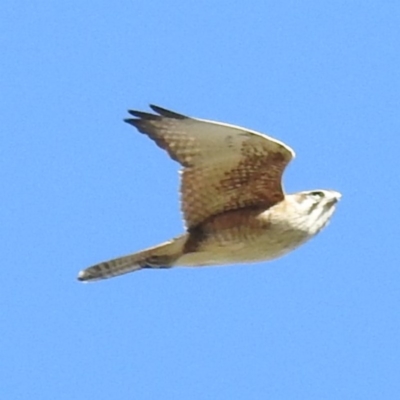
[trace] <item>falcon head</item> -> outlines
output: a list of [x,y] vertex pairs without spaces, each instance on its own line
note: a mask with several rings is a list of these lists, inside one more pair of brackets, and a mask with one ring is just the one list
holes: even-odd
[[341,196],[339,192],[332,190],[315,190],[311,191],[304,191],[285,196],[285,201],[291,210],[287,215],[290,215],[292,219],[291,224],[296,226],[298,230],[302,231],[308,235],[306,236],[313,236],[326,226],[335,210],[336,203],[340,200]]

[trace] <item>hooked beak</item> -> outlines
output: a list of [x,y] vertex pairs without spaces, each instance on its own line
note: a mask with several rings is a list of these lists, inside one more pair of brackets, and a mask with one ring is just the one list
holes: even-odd
[[341,193],[333,190],[330,190],[329,193],[329,202],[333,204],[337,203],[340,199],[341,199],[342,195]]

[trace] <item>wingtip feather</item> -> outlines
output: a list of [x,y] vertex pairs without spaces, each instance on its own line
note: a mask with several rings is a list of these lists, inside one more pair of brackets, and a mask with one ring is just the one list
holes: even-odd
[[164,108],[153,104],[149,104],[150,108],[155,112],[164,117],[176,119],[184,119],[188,118],[188,117],[184,115]]

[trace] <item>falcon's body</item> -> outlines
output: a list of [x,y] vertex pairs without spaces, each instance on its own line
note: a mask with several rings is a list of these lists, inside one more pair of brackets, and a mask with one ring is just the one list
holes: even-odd
[[339,192],[323,190],[284,195],[281,183],[281,178],[285,167],[294,156],[294,152],[284,144],[264,135],[239,127],[191,118],[154,106],[150,107],[160,115],[129,111],[136,119],[125,120],[146,134],[183,166],[181,192],[182,207],[187,229],[185,234],[170,241],[134,254],[99,264],[80,272],[79,280],[92,280],[110,277],[145,268],[163,268],[180,265],[197,266],[254,262],[273,259],[281,256],[297,247],[313,236],[326,225],[335,209],[334,205],[340,197]]

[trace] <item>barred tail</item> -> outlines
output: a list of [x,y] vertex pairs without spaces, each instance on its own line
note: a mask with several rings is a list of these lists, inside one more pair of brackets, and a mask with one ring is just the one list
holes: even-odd
[[78,280],[83,281],[91,281],[109,278],[123,274],[136,271],[145,268],[167,268],[173,266],[175,260],[179,258],[182,254],[185,243],[187,239],[187,235],[183,235],[169,241],[133,254],[97,264],[79,272],[78,276]]

